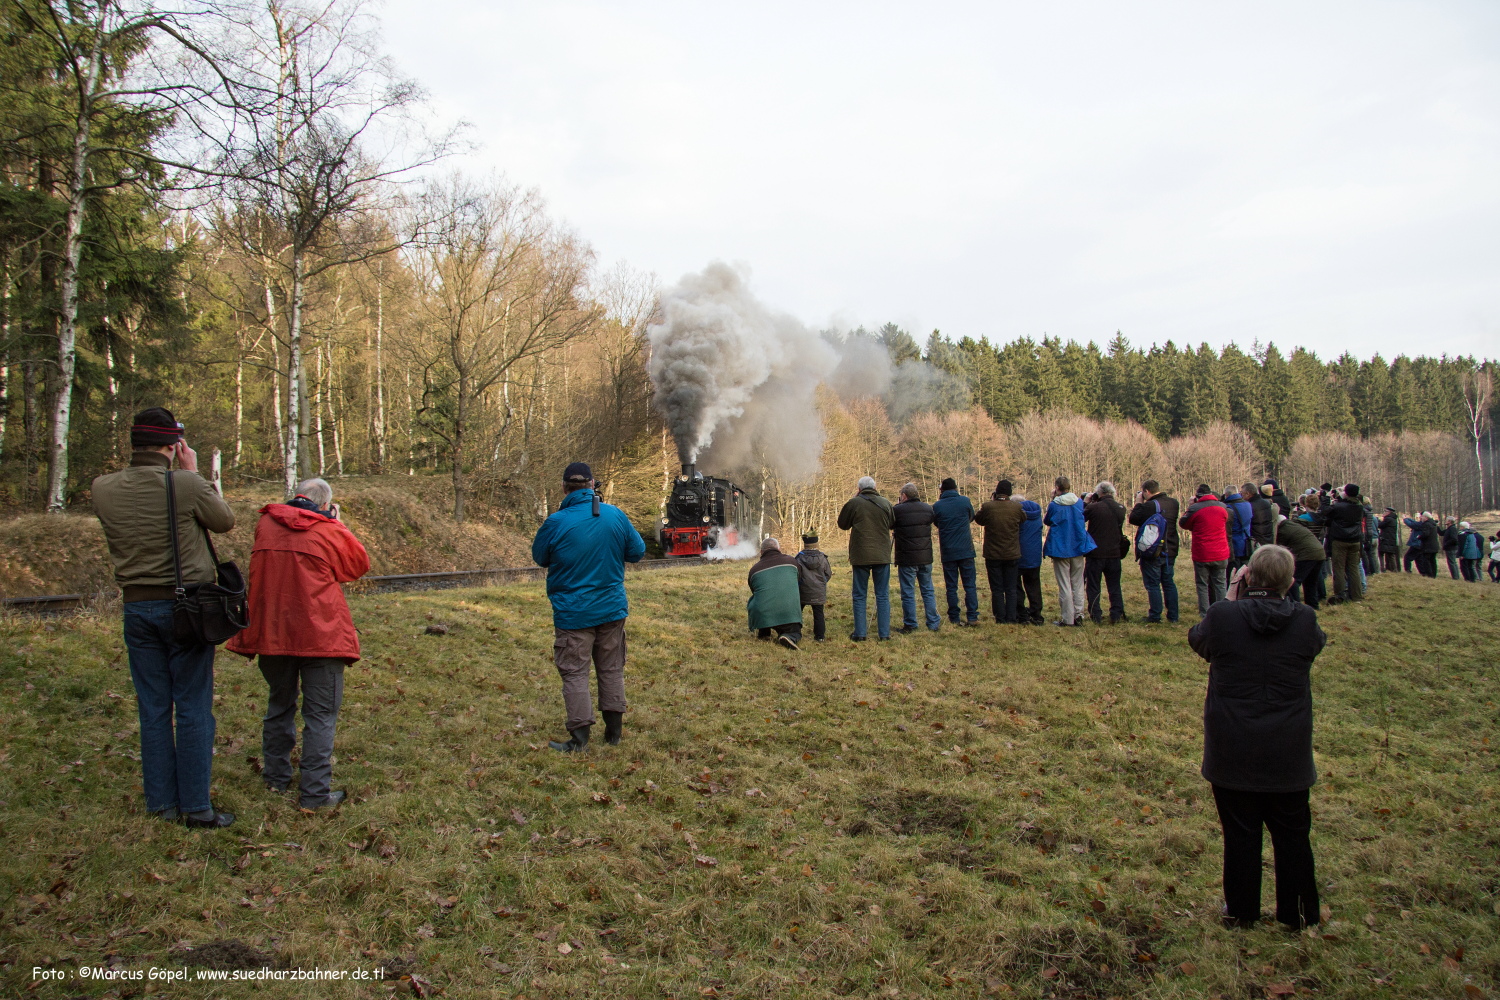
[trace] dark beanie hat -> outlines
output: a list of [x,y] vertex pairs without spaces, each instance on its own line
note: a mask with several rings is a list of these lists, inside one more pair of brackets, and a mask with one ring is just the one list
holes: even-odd
[[182,428],[171,411],[160,407],[153,407],[136,413],[131,431],[131,444],[133,449],[172,446],[182,439]]
[[1273,489],[1279,488],[1279,484],[1277,480],[1273,478],[1268,478],[1263,481],[1262,485],[1269,485],[1273,487]]
[[945,478],[940,485],[940,491],[944,491],[957,490],[957,486],[956,481],[952,478]]
[[564,471],[563,478],[565,482],[587,482],[593,478],[590,467],[584,462],[575,462],[568,465]]
[[995,491],[996,495],[1009,496],[1013,491],[1013,485],[1011,481],[1007,479],[1002,479],[998,481]]
[[1359,487],[1355,484],[1350,483],[1345,485],[1344,490],[1345,496],[1351,498],[1359,496]]
[[819,538],[817,534],[812,532],[802,534],[801,539],[804,544],[816,544],[819,542]]

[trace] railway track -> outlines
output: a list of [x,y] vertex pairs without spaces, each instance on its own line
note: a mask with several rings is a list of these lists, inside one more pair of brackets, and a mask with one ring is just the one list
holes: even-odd
[[[546,571],[542,567],[531,566],[410,574],[367,576],[350,587],[357,593],[373,593],[446,589],[469,586],[491,586],[511,583],[534,582],[545,579]],[[102,599],[113,597],[117,591],[91,594],[52,595],[3,599],[0,603],[7,611],[47,617],[72,614]],[[625,564],[630,573],[707,564],[708,560],[701,557],[678,557],[646,560],[633,564]]]

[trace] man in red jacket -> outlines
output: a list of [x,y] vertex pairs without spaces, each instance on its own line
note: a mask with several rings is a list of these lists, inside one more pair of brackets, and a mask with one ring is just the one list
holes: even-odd
[[1180,519],[1179,527],[1191,532],[1191,548],[1200,617],[1206,615],[1209,607],[1226,596],[1228,564],[1233,552],[1230,534],[1233,516],[1229,507],[1213,494],[1209,486],[1201,484],[1197,487],[1195,500]]
[[319,478],[302,482],[294,499],[287,504],[269,504],[261,509],[250,562],[249,599],[250,626],[225,645],[230,651],[259,658],[259,667],[270,688],[263,724],[263,778],[267,788],[280,794],[288,789],[292,775],[290,752],[296,745],[295,719],[300,685],[304,726],[300,765],[300,806],[306,810],[337,806],[347,793],[331,789],[331,758],[337,717],[342,702],[344,666],[361,658],[358,638],[340,583],[355,581],[370,569],[366,549],[339,519],[329,483]]

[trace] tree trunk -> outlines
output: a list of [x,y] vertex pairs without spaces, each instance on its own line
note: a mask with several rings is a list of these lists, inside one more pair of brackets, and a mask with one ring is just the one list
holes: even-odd
[[337,475],[341,477],[344,475],[344,464],[342,451],[338,412],[334,405],[333,386],[337,386],[337,380],[334,373],[334,356],[332,352],[332,346],[328,345],[327,349],[328,371],[328,385],[324,390],[324,396],[327,406],[334,450]]
[[459,381],[459,390],[456,408],[452,446],[452,480],[454,492],[454,515],[455,523],[462,524],[464,520],[465,485],[464,480],[464,447],[465,441],[466,393],[467,389],[466,380],[461,377]]
[[300,477],[304,477],[307,439],[309,432],[307,409],[305,405],[306,385],[301,342],[301,319],[303,288],[301,249],[294,249],[292,265],[292,291],[288,318],[289,354],[287,416],[284,485],[287,498],[293,497]]
[[11,296],[10,259],[8,252],[0,266],[0,463],[3,463],[9,405],[9,394],[11,318],[10,303]]
[[57,390],[53,403],[52,433],[47,508],[48,512],[59,513],[65,510],[67,497],[71,405],[76,356],[79,270],[82,244],[81,234],[86,209],[87,163],[92,122],[92,99],[100,64],[103,25],[95,25],[88,62],[80,85],[78,114],[75,120],[61,267],[59,278],[60,322],[57,350]]
[[237,329],[235,337],[236,341],[235,404],[235,443],[232,467],[237,469],[241,464],[243,453],[243,380],[244,362],[243,329]]
[[383,366],[383,260],[377,261],[377,319],[375,335],[375,378],[374,382],[375,408],[373,425],[374,449],[375,453],[374,472],[381,473],[385,472],[386,450],[385,402],[383,387],[384,374]]
[[22,494],[23,504],[30,505],[36,484],[38,466],[40,409],[35,359],[27,358],[22,364],[24,473],[25,477]]
[[106,403],[108,410],[108,419],[110,431],[110,457],[116,461],[120,460],[120,441],[117,398],[118,388],[113,361],[112,343],[107,329],[104,341],[104,362],[106,373]]
[[326,470],[326,461],[323,428],[323,415],[325,395],[324,358],[323,345],[319,344],[315,349],[316,369],[316,382],[312,401],[315,418],[314,422],[318,460],[318,476],[324,475]]

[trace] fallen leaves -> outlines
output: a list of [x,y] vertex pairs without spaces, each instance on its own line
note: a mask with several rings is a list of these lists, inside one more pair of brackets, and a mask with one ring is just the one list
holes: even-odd
[[717,859],[707,855],[699,854],[694,857],[695,866],[702,868],[712,868],[717,867],[718,863]]

